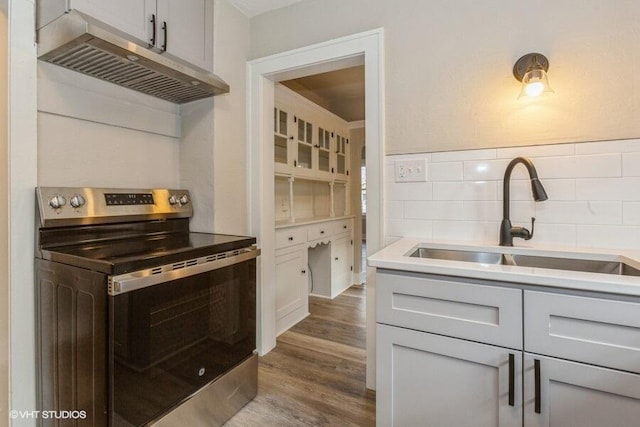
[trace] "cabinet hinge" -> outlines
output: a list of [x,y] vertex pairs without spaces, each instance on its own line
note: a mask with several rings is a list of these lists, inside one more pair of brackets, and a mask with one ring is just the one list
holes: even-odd
[[353,245],[353,240],[352,241],[351,239],[350,244]]
[[347,177],[349,175],[349,171],[347,169],[346,173]]
[[334,137],[334,132],[331,132],[331,137]]
[[294,122],[297,122],[297,116],[294,116]]
[[353,271],[353,266],[350,266],[350,270]]
[[297,162],[298,161],[294,160],[294,167],[297,167]]
[[347,138],[346,143],[349,144],[349,139],[348,140]]

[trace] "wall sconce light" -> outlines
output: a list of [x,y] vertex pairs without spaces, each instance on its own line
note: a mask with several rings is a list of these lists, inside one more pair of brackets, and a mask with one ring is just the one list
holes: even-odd
[[537,53],[529,53],[518,59],[513,68],[513,73],[515,78],[522,82],[522,88],[518,99],[525,97],[536,97],[544,93],[554,93],[549,84],[547,74],[549,66],[548,60],[544,55]]

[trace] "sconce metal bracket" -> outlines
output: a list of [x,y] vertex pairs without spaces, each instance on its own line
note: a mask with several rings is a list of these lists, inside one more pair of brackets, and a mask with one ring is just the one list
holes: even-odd
[[513,68],[513,75],[518,81],[522,81],[523,78],[526,72],[535,69],[544,69],[545,72],[548,71],[549,66],[549,62],[547,58],[543,55],[539,53],[530,53],[525,55],[518,59]]

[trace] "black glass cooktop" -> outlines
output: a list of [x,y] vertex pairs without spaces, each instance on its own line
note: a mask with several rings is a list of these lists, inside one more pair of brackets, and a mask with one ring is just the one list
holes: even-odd
[[161,234],[133,238],[83,243],[64,246],[49,247],[40,251],[42,258],[53,261],[114,275],[139,270],[243,248],[256,243],[256,239],[252,237],[219,234],[197,233],[185,233]]

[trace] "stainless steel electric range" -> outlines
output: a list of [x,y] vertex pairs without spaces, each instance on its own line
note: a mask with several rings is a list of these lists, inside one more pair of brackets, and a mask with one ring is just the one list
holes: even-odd
[[[38,401],[40,410],[76,412],[81,426],[219,426],[257,394],[256,321],[256,238],[250,237],[189,232],[189,219],[192,215],[190,196],[186,190],[151,189],[54,188],[36,188],[38,212],[36,255],[36,273],[38,373]],[[61,420],[43,420],[44,425],[52,425]]]

